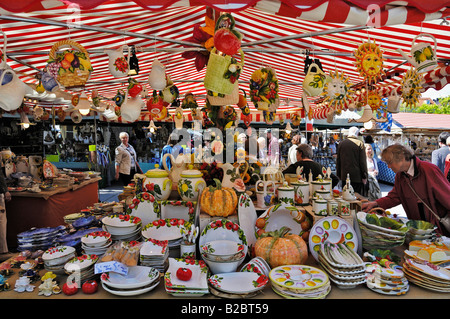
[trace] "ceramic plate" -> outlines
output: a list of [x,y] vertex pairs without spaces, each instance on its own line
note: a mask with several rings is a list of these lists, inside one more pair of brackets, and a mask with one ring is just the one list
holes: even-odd
[[96,231],[85,235],[81,238],[81,240],[84,244],[88,246],[95,247],[101,246],[106,244],[111,237],[111,234],[105,231]]
[[197,202],[193,201],[171,200],[167,200],[165,201],[160,201],[161,213],[161,219],[175,218],[182,219],[189,221],[192,225],[195,221],[195,208]]
[[147,239],[142,245],[140,249],[140,255],[143,256],[163,256],[166,254],[168,246],[168,242],[167,240],[159,241],[161,240],[151,239]]
[[317,268],[309,266],[303,265],[286,265],[282,266],[278,266],[270,271],[269,276],[270,280],[278,286],[292,290],[306,291],[311,290],[316,290],[321,287],[325,285],[329,284],[329,279],[327,274],[323,271]]
[[318,251],[321,247],[321,244],[326,242],[333,243],[344,243],[355,252],[357,252],[358,246],[358,239],[356,233],[350,224],[342,218],[335,216],[328,216],[317,221],[313,226],[310,232],[309,239],[309,245],[310,251],[314,258],[318,261]]
[[102,223],[107,226],[122,228],[137,226],[142,223],[141,219],[137,217],[126,214],[113,214],[108,216],[107,216],[102,219]]
[[367,213],[361,211],[357,213],[357,215],[358,221],[368,228],[390,234],[404,236],[408,230],[408,228],[405,224],[403,228],[404,230],[405,231],[401,231],[387,228],[371,224],[366,221],[366,217]]
[[103,273],[101,276],[101,281],[111,287],[117,289],[124,289],[141,288],[148,285],[152,284],[155,280],[159,279],[160,274],[159,271],[152,267],[140,266],[135,266],[133,267],[128,267],[128,271],[127,275],[123,275],[115,272]]
[[181,225],[186,224],[185,220],[181,219],[171,218],[173,219],[162,219],[156,220],[151,223],[147,224],[142,230],[142,236],[146,239],[166,240],[170,241],[174,241],[182,238],[181,229]]
[[253,203],[248,195],[244,193],[240,197],[238,208],[238,216],[239,224],[243,231],[246,237],[249,248],[249,254],[251,254],[252,249],[257,240],[255,233],[255,227],[257,216],[256,210]]
[[200,247],[204,245],[209,242],[216,240],[229,240],[234,241],[240,243],[244,245],[244,254],[247,254],[248,250],[247,241],[244,232],[239,225],[227,219],[223,218],[222,219],[218,219],[211,222],[204,228],[200,236],[199,241],[199,245]]
[[[208,269],[207,265],[204,262],[196,260],[192,262],[188,260],[176,258],[169,258],[169,266],[165,274],[165,284],[168,288],[173,289],[208,289],[207,277]],[[177,278],[176,273],[179,268],[187,268],[192,271],[192,275],[191,279],[187,281],[183,281]]]
[[72,226],[77,229],[86,227],[92,224],[96,221],[96,217],[91,215],[91,216],[82,217],[77,219],[74,222],[73,220]]
[[301,235],[303,230],[301,224],[307,216],[304,213],[294,206],[275,205],[270,207],[261,215],[259,217],[256,222],[255,230],[258,235],[258,231],[263,230],[267,232],[278,230],[285,226],[289,227],[291,230],[290,232],[294,234]]
[[[419,258],[417,259],[425,260],[417,255],[418,251],[405,250],[404,252],[406,256],[407,256],[411,258]],[[437,262],[433,262],[433,264],[440,263],[449,262],[450,260],[450,256],[447,256],[447,259],[442,261]]]
[[64,265],[64,269],[68,272],[70,273],[79,270],[85,269],[92,266],[98,261],[99,257],[96,255],[85,255],[87,254],[74,258],[70,260]]
[[75,253],[75,248],[74,248],[70,246],[58,246],[56,247],[52,247],[45,251],[43,255],[42,254],[42,258],[44,261],[51,260],[66,256]]
[[268,277],[262,274],[257,273],[253,272],[233,272],[229,273],[216,274],[208,278],[209,283],[216,289],[228,293],[236,294],[240,294],[251,293],[263,289],[267,285],[268,281]]
[[55,227],[35,228],[23,232],[18,234],[17,235],[18,238],[34,238],[42,236],[51,236],[56,234],[61,231],[65,230],[65,227],[61,225],[62,226]]
[[112,294],[120,296],[133,296],[143,294],[148,292],[152,290],[158,286],[160,282],[158,279],[157,281],[148,287],[143,288],[134,290],[116,290],[111,287],[110,287],[102,282],[102,288],[106,291]]
[[409,259],[405,260],[407,266],[411,267],[415,270],[421,272],[424,276],[428,276],[435,280],[439,280],[446,283],[446,284],[450,284],[450,271],[446,269],[421,260],[416,260]]
[[[156,220],[161,219],[160,208],[158,203],[153,196],[146,192],[137,194],[132,200],[132,203],[126,208],[126,213],[139,218],[142,220],[142,225],[144,226]],[[149,196],[145,196],[146,193]]]

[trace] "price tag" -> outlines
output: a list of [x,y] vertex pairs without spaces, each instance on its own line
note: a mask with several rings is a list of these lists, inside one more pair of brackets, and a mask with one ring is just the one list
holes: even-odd
[[108,272],[115,272],[126,276],[128,273],[128,267],[121,263],[116,261],[110,261],[108,262],[96,263],[95,266],[94,270],[95,274],[103,273]]

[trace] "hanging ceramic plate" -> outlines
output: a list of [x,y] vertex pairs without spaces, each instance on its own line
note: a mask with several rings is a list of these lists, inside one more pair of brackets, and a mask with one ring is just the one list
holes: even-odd
[[271,282],[280,287],[295,291],[297,290],[302,292],[310,290],[315,290],[329,284],[329,279],[327,274],[323,271],[317,268],[305,265],[283,265],[272,269],[269,274]]
[[248,195],[244,193],[240,197],[238,208],[238,216],[239,224],[243,231],[246,237],[249,248],[249,254],[251,254],[252,248],[255,244],[257,240],[255,233],[255,227],[257,216],[256,210],[252,201]]
[[173,218],[171,219],[162,219],[156,220],[151,223],[147,224],[142,230],[142,236],[146,239],[166,240],[170,241],[174,241],[182,238],[181,230],[181,226],[187,223],[182,219]]
[[262,274],[257,273],[253,272],[232,272],[230,273],[226,273],[216,274],[208,278],[209,284],[216,289],[227,293],[238,294],[242,294],[255,292],[263,289],[267,285],[268,281],[268,277]]
[[190,222],[192,225],[195,221],[195,209],[197,202],[193,201],[171,200],[159,201],[161,209],[161,219],[167,219],[174,218],[183,219]]
[[132,267],[128,267],[128,271],[127,275],[124,275],[114,272],[103,273],[101,276],[101,281],[106,284],[112,288],[119,289],[126,289],[141,288],[145,286],[150,285],[156,280],[159,280],[160,275],[159,271],[152,267],[140,266],[136,266]]
[[350,224],[342,218],[335,216],[328,216],[317,221],[313,226],[310,232],[309,239],[309,245],[310,251],[314,258],[318,261],[318,252],[321,248],[321,244],[326,242],[333,243],[344,243],[351,249],[356,252],[358,248],[358,242],[356,233]]
[[273,206],[269,207],[256,221],[255,230],[257,235],[262,231],[266,232],[275,231],[280,229],[285,226],[291,229],[290,232],[294,234],[301,235],[303,231],[301,223],[306,219],[306,215],[301,211],[297,208],[293,206],[286,206],[280,204]]
[[142,220],[142,226],[144,227],[148,224],[156,220],[161,219],[160,209],[158,203],[153,196],[146,192],[144,192],[139,194],[134,197],[131,204],[126,208],[126,213],[139,218]]
[[204,245],[209,242],[217,240],[229,240],[234,241],[240,243],[244,245],[244,254],[247,254],[248,252],[247,240],[244,232],[237,223],[235,223],[227,219],[223,218],[211,222],[204,228],[200,236],[199,241],[199,245],[200,247]]
[[[208,269],[207,265],[204,262],[196,260],[192,262],[191,260],[182,259],[178,258],[169,258],[169,266],[164,276],[164,281],[167,288],[172,289],[198,289],[203,290],[208,289],[207,277]],[[192,272],[192,277],[188,281],[184,281],[177,278],[176,273],[179,268],[189,268]]]

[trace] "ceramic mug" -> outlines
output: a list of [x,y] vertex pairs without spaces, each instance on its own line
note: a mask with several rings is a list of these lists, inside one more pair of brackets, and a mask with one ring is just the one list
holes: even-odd
[[295,195],[294,188],[286,185],[282,185],[284,186],[278,188],[277,190],[278,202],[283,205],[295,206],[294,199]]
[[180,243],[180,258],[196,258],[196,245],[193,243],[188,244],[182,243]]

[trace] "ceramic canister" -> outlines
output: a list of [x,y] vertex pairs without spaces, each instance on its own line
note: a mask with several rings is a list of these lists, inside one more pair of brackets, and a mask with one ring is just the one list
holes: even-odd
[[347,201],[342,199],[340,200],[339,201],[338,212],[339,216],[349,216],[350,214],[350,203]]
[[293,206],[294,204],[294,198],[295,194],[294,192],[294,188],[290,186],[288,186],[287,182],[282,186],[278,187],[277,190],[278,202],[282,204],[282,205],[286,205]]
[[336,200],[332,199],[329,199],[327,202],[327,208],[328,214],[329,216],[338,215],[339,213],[339,204]]
[[326,216],[327,214],[327,201],[326,199],[318,198],[313,198],[313,205],[312,209],[314,214],[317,215],[322,216]]
[[311,182],[312,186],[312,192],[314,195],[315,191],[316,191],[320,189],[325,189],[331,192],[332,184],[331,180],[316,180],[318,181],[313,181]]
[[157,200],[167,200],[169,197],[172,190],[172,181],[169,177],[169,173],[163,169],[159,169],[159,165],[155,165],[155,169],[148,170],[145,174],[145,178],[143,182],[143,191],[151,191]]
[[295,205],[308,205],[310,196],[309,189],[309,183],[304,181],[297,181],[290,184],[294,187],[294,201]]
[[332,199],[332,196],[329,190],[325,189],[319,189],[314,192],[313,197],[320,197],[327,200],[330,199]]
[[188,201],[197,201],[199,193],[201,189],[206,187],[206,183],[203,178],[203,174],[201,171],[193,169],[189,169],[183,171],[180,176],[180,180],[178,182],[178,190],[179,194],[183,200]]

